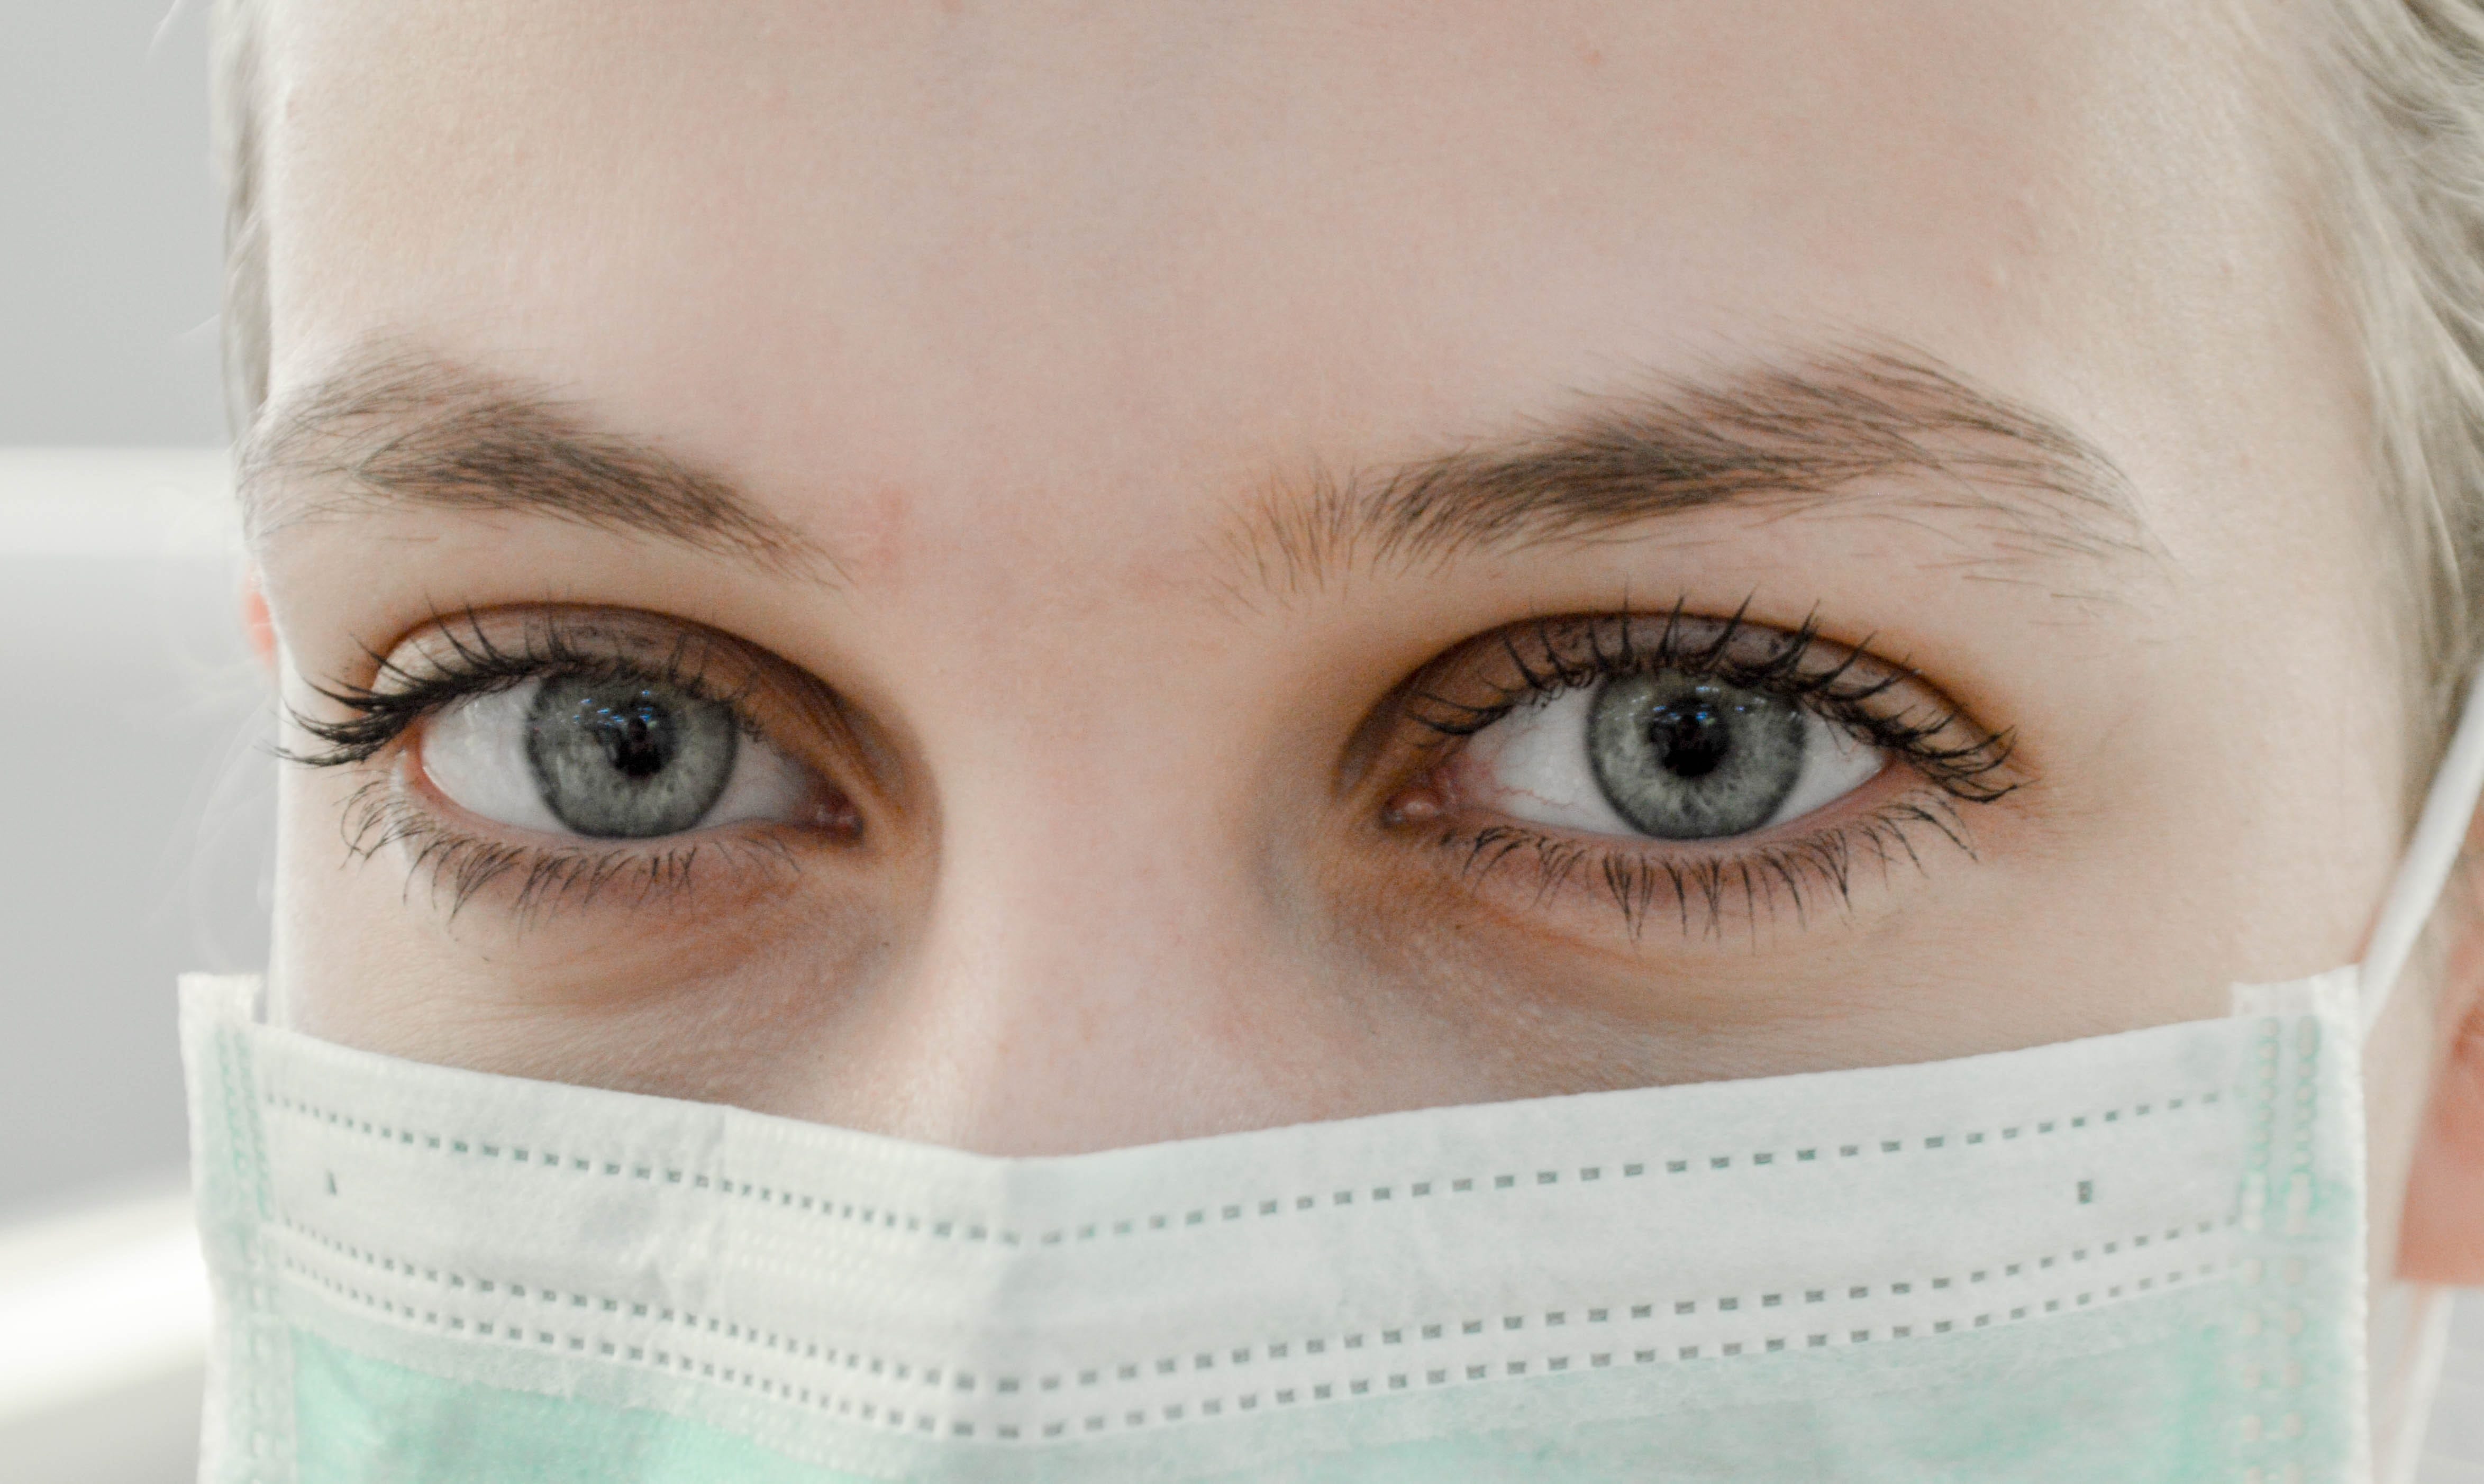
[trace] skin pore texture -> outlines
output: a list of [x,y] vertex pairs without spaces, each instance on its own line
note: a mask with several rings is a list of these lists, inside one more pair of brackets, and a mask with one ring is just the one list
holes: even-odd
[[[1004,1154],[1070,1151],[1408,1107],[1950,1057],[2222,1013],[2228,983],[2298,978],[2358,958],[2420,786],[2354,363],[2297,164],[2250,47],[2209,7],[1800,1],[1711,6],[477,4],[283,0],[265,17],[270,402],[245,450],[246,496],[296,753],[330,751],[359,688],[389,689],[445,655],[684,657],[812,787],[799,808],[667,841],[563,840],[478,818],[425,779],[422,719],[358,759],[286,770],[274,980],[283,1015],[311,1035],[436,1063],[714,1101]],[[1885,712],[1939,730],[1846,795],[1741,839],[1637,840],[1533,819],[1446,721],[1611,654],[1773,653],[1808,628],[1812,675],[1860,648]],[[2376,1245],[2412,1276],[2484,1282],[2484,1041],[2470,1027],[2484,952],[2446,931],[2372,1048]]]

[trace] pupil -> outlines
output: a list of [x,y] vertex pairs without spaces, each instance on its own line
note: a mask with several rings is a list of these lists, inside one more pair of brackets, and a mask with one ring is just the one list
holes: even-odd
[[1803,715],[1796,707],[1757,690],[1725,685],[1677,671],[1660,671],[1607,682],[1591,702],[1585,742],[1596,784],[1625,823],[1644,835],[1674,840],[1722,839],[1762,827],[1790,795],[1802,775],[1807,745]]
[[643,696],[621,709],[598,707],[589,722],[610,766],[632,781],[641,781],[665,769],[678,749],[676,728],[670,711]]
[[1677,776],[1693,779],[1707,776],[1722,765],[1732,750],[1732,730],[1714,705],[1700,701],[1652,708],[1648,723],[1648,739],[1661,768]]
[[586,836],[644,839],[692,828],[720,796],[734,773],[738,732],[730,707],[686,693],[675,687],[585,676],[553,676],[544,681],[530,711],[526,747],[541,799],[559,822]]

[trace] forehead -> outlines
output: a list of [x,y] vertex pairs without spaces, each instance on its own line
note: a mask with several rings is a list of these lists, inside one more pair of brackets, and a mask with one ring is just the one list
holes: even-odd
[[698,452],[781,500],[823,480],[904,488],[918,501],[1199,487],[1275,459],[1364,456],[1501,427],[1558,397],[1777,339],[1892,334],[2089,427],[2137,472],[2186,451],[2163,433],[2168,407],[2266,405],[2268,348],[2199,314],[2248,280],[2300,299],[2299,231],[2232,40],[2196,9],[2104,0],[2073,7],[1827,0],[1702,5],[854,5],[287,0],[271,16],[273,120],[266,161],[277,395],[362,339],[401,335],[459,360],[539,379]]

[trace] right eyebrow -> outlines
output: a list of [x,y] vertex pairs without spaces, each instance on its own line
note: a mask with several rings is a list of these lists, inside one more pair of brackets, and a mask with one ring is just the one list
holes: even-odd
[[1588,398],[1562,416],[1524,426],[1515,437],[1462,445],[1408,464],[1275,483],[1236,513],[1221,545],[1252,583],[1280,596],[1319,588],[1361,566],[1426,566],[1465,553],[1497,553],[1612,540],[1652,520],[1731,504],[1780,512],[1855,505],[1876,485],[1873,507],[1958,543],[1959,564],[2001,568],[2103,562],[2160,553],[2131,482],[2100,447],[2054,416],[1980,387],[1925,353],[1891,344],[1823,347],[1702,378],[1666,377]]
[[834,577],[837,565],[809,536],[769,512],[727,481],[656,446],[598,427],[577,407],[514,379],[485,375],[401,345],[366,346],[338,369],[268,410],[238,449],[236,480],[246,528],[254,539],[291,524],[403,503],[453,510],[522,513],[606,530],[637,532],[779,571]]

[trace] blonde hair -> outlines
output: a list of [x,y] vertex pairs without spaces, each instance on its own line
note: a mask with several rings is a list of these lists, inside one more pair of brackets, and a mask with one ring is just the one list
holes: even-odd
[[226,193],[224,246],[225,270],[220,325],[224,390],[230,432],[237,440],[246,437],[266,398],[270,357],[267,242],[260,200],[260,140],[264,111],[258,0],[215,0],[210,40],[210,145],[215,173]]
[[[2416,663],[2417,735],[2437,746],[2484,635],[2476,607],[2484,601],[2484,0],[2303,0],[2289,14],[2305,30],[2285,77],[2309,81],[2317,106],[2296,109],[2318,153],[2322,230],[2362,345],[2376,493],[2402,534],[2386,585],[2404,588]],[[227,194],[224,360],[229,416],[237,438],[251,427],[266,396],[268,367],[267,240],[257,168],[264,106],[259,0],[217,0],[213,52],[214,150]]]
[[2416,777],[2428,775],[2484,636],[2478,611],[2484,589],[2484,0],[2314,0],[2309,50],[2319,100],[2313,136],[2326,147],[2323,226],[2361,344],[2370,412],[2370,456],[2380,497],[2402,534],[2390,585],[2403,588],[2416,650],[2418,733],[2429,744]]

